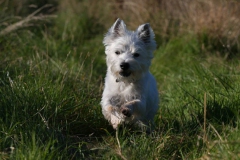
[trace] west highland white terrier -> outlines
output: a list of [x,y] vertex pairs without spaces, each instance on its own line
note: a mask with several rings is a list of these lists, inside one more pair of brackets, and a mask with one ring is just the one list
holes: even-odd
[[156,43],[154,39],[154,32],[148,23],[139,26],[136,31],[128,31],[125,24],[121,19],[117,19],[113,26],[108,31],[104,38],[103,43],[105,45],[105,49],[107,68],[107,72],[105,80],[105,86],[101,100],[102,112],[105,118],[110,122],[115,130],[119,125],[124,123],[135,124],[140,127],[145,126],[149,129],[153,123],[154,117],[159,107],[159,97],[156,82],[149,69],[153,56],[153,52],[156,48]]

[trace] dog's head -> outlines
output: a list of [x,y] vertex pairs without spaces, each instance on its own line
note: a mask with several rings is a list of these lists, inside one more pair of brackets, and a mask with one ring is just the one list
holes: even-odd
[[144,74],[144,73],[148,72],[151,61],[153,57],[153,52],[156,48],[156,43],[154,39],[154,33],[152,29],[148,23],[139,26],[136,31],[131,31],[127,30],[125,23],[121,19],[117,19],[116,21],[106,34],[104,38],[103,43],[105,46],[105,52],[107,56],[106,61],[107,61],[108,71],[112,73],[116,77],[116,81],[133,82],[141,78]]

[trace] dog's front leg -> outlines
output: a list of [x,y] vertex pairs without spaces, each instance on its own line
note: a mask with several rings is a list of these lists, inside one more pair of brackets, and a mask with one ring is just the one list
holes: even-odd
[[145,105],[145,101],[143,100],[136,99],[131,101],[130,101],[122,105],[120,108],[121,113],[127,117],[131,117],[132,115],[136,116],[140,116],[144,114],[146,109]]
[[120,109],[116,106],[114,106],[110,104],[105,104],[107,105],[103,105],[102,112],[106,119],[110,122],[114,129],[116,129],[118,125],[120,125],[122,122],[122,118],[120,117],[122,117],[119,112],[120,112]]

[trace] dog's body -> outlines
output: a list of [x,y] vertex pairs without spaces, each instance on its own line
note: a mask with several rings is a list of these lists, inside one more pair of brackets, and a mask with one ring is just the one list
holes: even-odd
[[103,115],[112,125],[116,129],[120,123],[124,123],[137,124],[142,126],[151,124],[158,109],[159,99],[158,92],[155,79],[154,78],[149,71],[150,64],[153,57],[153,52],[156,48],[156,44],[154,38],[154,34],[149,24],[144,24],[138,27],[138,29],[134,32],[127,30],[123,20],[118,19],[111,28],[110,28],[103,41],[105,47],[105,52],[107,56],[106,60],[108,69],[107,70],[107,74],[105,80],[105,86],[101,102]]

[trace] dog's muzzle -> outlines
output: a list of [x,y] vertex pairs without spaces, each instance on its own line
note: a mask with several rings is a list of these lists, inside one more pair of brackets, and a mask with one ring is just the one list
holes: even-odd
[[129,71],[123,71],[119,72],[120,75],[124,77],[127,77],[131,75],[131,72]]

